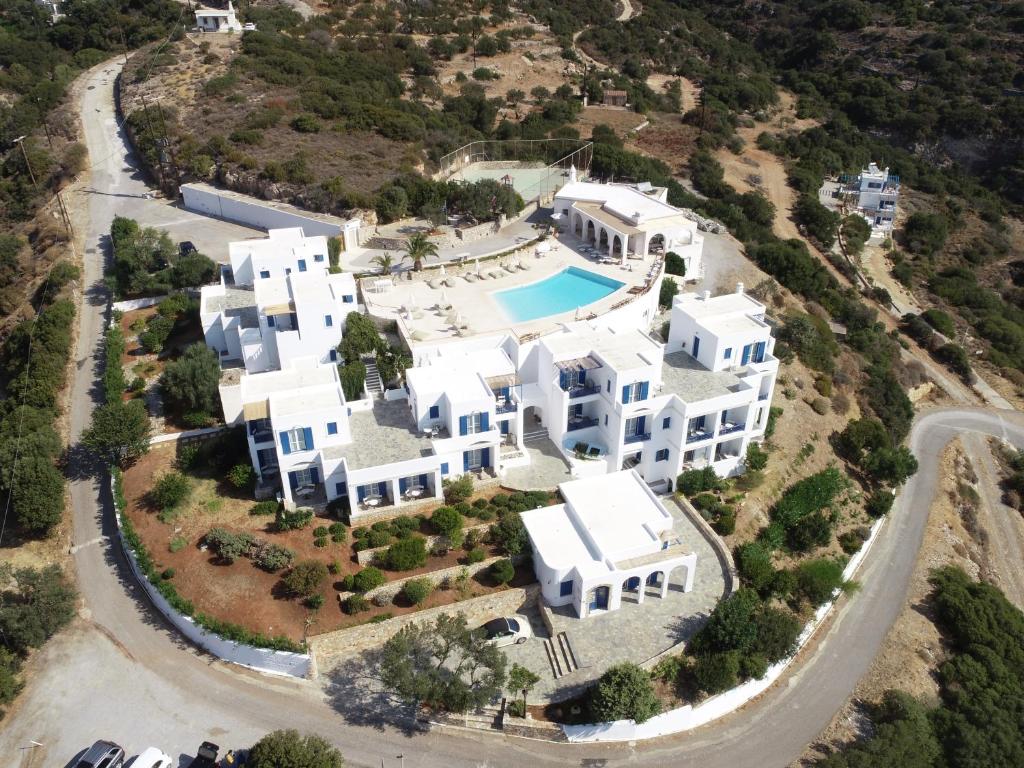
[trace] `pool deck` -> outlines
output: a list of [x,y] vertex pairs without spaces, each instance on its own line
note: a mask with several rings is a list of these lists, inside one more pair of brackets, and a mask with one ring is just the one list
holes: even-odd
[[[396,320],[413,342],[433,342],[465,336],[490,335],[514,331],[521,336],[552,331],[560,323],[576,320],[576,310],[519,323],[511,320],[491,294],[546,279],[567,268],[573,266],[625,283],[622,287],[600,300],[582,308],[580,315],[603,314],[620,302],[631,297],[630,289],[644,284],[658,257],[651,255],[639,259],[629,258],[625,267],[618,264],[601,264],[577,250],[585,244],[573,235],[563,234],[545,241],[551,246],[550,252],[537,256],[532,245],[510,259],[528,265],[528,270],[505,271],[501,266],[510,261],[509,257],[478,262],[480,272],[502,272],[500,277],[469,282],[460,275],[477,272],[476,262],[470,261],[459,267],[446,266],[447,284],[434,289],[427,283],[441,280],[439,269],[426,269],[419,273],[409,272],[393,275],[393,286],[377,293],[375,284],[379,277],[364,278],[361,282],[363,299],[370,314],[382,318]],[[453,327],[453,312],[461,316],[461,331]],[[442,294],[451,309],[441,309]]]

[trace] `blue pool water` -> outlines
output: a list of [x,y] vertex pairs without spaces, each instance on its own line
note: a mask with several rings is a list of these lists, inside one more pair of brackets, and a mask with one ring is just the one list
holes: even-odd
[[611,294],[625,283],[575,267],[570,267],[546,279],[520,287],[496,292],[492,295],[512,322],[523,322],[574,310],[599,300]]

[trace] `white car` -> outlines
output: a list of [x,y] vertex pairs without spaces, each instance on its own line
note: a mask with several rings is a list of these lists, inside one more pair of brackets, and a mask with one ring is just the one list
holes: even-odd
[[172,768],[173,762],[171,757],[155,747],[149,747],[136,758],[131,764],[131,768]]
[[533,634],[528,620],[522,616],[514,616],[493,619],[485,623],[481,628],[484,632],[488,642],[497,647],[525,643]]

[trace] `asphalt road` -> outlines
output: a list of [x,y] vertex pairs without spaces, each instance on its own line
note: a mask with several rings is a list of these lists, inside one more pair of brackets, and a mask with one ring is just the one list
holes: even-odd
[[[114,738],[136,753],[152,743],[187,762],[192,748],[205,738],[232,747],[246,746],[268,730],[287,726],[317,732],[339,745],[352,765],[398,767],[400,753],[409,768],[475,766],[700,766],[704,768],[755,768],[787,766],[819,735],[868,668],[888,630],[901,609],[937,481],[937,459],[948,440],[964,431],[992,434],[1024,447],[1024,419],[1017,413],[948,408],[919,417],[909,441],[922,466],[903,491],[860,576],[864,588],[841,606],[828,630],[791,675],[745,710],[695,733],[641,744],[573,747],[454,730],[412,735],[347,710],[345,680],[329,693],[311,683],[276,680],[230,668],[191,648],[169,629],[141,595],[114,543],[109,499],[90,478],[72,482],[75,559],[83,602],[82,619],[48,644],[34,662],[32,680],[0,732],[0,753],[19,766],[64,766],[96,738]],[[109,103],[109,74],[94,72],[94,90],[82,90],[87,144],[94,159],[112,155],[93,175],[92,188],[119,195],[94,194],[89,205],[85,281],[89,287],[80,319],[78,362],[71,395],[73,439],[88,421],[96,372],[95,347],[102,325],[101,257],[97,245],[114,212],[129,214],[153,202],[125,192],[140,183],[124,160],[125,150],[103,111]]]

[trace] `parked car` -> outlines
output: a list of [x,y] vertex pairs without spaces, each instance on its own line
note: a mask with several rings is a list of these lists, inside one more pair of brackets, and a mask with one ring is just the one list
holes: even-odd
[[184,241],[179,244],[179,252],[180,256],[186,256],[192,253],[197,252],[197,249],[193,242],[189,241]]
[[120,746],[113,742],[101,740],[94,743],[75,764],[75,768],[123,768],[125,755],[124,751]]
[[172,768],[173,764],[173,759],[156,747],[149,747],[138,756],[132,764],[131,768]]
[[482,627],[488,642],[498,647],[525,643],[533,634],[528,620],[521,616],[513,616],[493,619],[485,623]]
[[200,746],[197,752],[195,759],[189,764],[190,768],[217,768],[218,764],[218,760],[219,746],[210,742],[203,742]]

